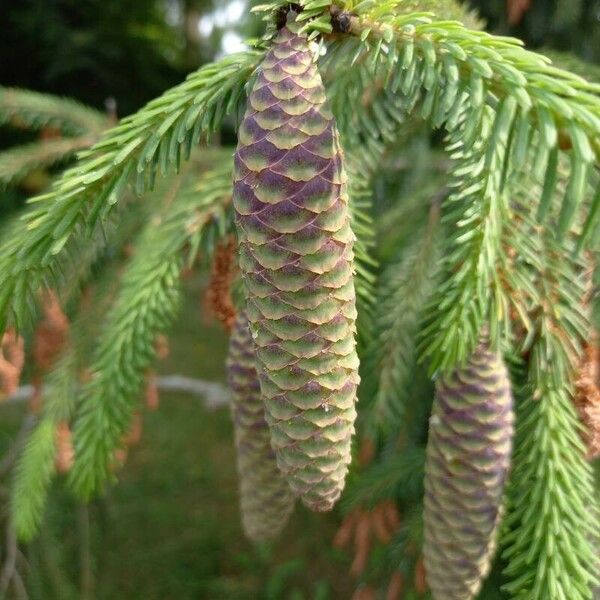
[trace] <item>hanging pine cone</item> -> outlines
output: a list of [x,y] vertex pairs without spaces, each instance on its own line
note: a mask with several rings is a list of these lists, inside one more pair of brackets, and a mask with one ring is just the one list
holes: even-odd
[[255,365],[255,354],[245,311],[239,311],[232,330],[227,361],[228,382],[232,391],[232,415],[234,423],[237,452],[237,464],[240,483],[241,510],[243,527],[249,539],[257,542],[269,540],[277,536],[285,525],[293,508],[294,502],[289,486],[279,471],[271,445],[269,432],[264,413],[264,404],[262,400]]
[[512,398],[507,370],[500,356],[481,342],[464,368],[459,368],[438,382],[430,425],[425,474],[424,541],[424,556],[427,579],[435,600],[471,600],[476,596],[489,569],[495,548],[498,525],[501,518],[503,493],[510,463],[513,431]]
[[346,180],[336,126],[326,102],[325,91],[305,35],[297,34],[298,27],[289,16],[287,25],[281,29],[264,60],[248,100],[248,108],[240,128],[234,175],[234,199],[240,246],[240,264],[246,289],[248,316],[257,351],[259,377],[278,465],[295,493],[313,510],[330,510],[341,493],[350,457],[350,443],[354,428],[358,362],[354,340],[356,311],[353,278],[353,234],[350,228]]

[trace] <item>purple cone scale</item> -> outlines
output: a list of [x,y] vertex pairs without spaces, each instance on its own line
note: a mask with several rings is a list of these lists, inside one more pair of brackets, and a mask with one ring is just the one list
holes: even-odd
[[261,398],[255,363],[254,349],[245,312],[241,311],[237,316],[232,330],[226,366],[228,381],[232,394],[232,416],[234,425],[237,454],[237,466],[240,483],[240,504],[243,528],[248,538],[256,542],[268,541],[276,537],[286,524],[294,506],[294,499],[287,483],[278,469],[270,441],[270,435],[264,414],[264,405]]
[[297,33],[298,26],[290,21],[278,34],[264,60],[248,98],[247,110],[239,131],[234,173],[234,202],[240,249],[240,266],[244,282],[250,326],[256,348],[260,383],[278,464],[294,492],[311,510],[330,510],[341,494],[350,458],[351,437],[354,430],[356,390],[359,381],[355,337],[356,310],[353,277],[353,235],[350,226],[346,180],[336,126],[326,102],[324,87],[305,35]]
[[513,432],[513,412],[509,378],[506,368],[499,354],[490,350],[485,343],[480,343],[466,365],[456,369],[437,383],[434,404],[430,423],[425,472],[424,531],[424,557],[427,581],[435,600],[471,600],[476,597],[489,570],[495,549],[498,526],[501,519],[503,495],[509,469]]

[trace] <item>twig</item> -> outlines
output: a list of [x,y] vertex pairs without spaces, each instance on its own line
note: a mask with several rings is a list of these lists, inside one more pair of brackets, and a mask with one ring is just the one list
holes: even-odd
[[[187,393],[191,395],[205,398],[205,407],[211,410],[223,407],[229,405],[230,393],[226,386],[218,382],[210,382],[175,374],[166,376],[159,377],[157,381],[159,391],[165,391],[180,392]],[[33,391],[33,386],[29,385],[25,385],[18,388],[16,392],[2,401],[0,404],[4,403],[21,402],[29,399]],[[3,463],[0,463],[0,471],[1,473]]]
[[8,524],[6,536],[6,558],[0,576],[0,600],[5,600],[10,584],[14,577],[16,570],[17,546],[17,538],[10,521]]

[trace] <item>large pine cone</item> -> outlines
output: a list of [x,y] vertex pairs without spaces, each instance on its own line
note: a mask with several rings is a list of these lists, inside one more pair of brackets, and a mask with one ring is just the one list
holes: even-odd
[[240,502],[243,528],[248,538],[257,542],[265,541],[275,538],[284,527],[293,509],[294,500],[288,485],[278,469],[270,441],[270,434],[264,415],[264,406],[261,396],[255,365],[255,354],[245,311],[240,311],[235,320],[231,334],[227,364],[228,382],[233,394],[232,407],[237,453],[237,465],[240,482]]
[[290,22],[279,32],[271,50],[267,53],[248,99],[248,107],[239,132],[234,171],[234,200],[240,245],[240,263],[246,290],[248,317],[257,352],[260,383],[278,464],[296,494],[313,510],[329,510],[341,494],[350,457],[351,436],[354,430],[356,389],[359,381],[355,339],[355,293],[353,281],[353,234],[350,228],[346,180],[335,122],[327,105],[324,88],[305,35],[298,35],[296,23]]
[[424,539],[424,553],[427,581],[436,600],[471,600],[476,596],[489,569],[495,549],[498,526],[501,518],[503,494],[509,468],[513,433],[513,413],[509,377],[501,357],[482,343],[477,348],[464,368],[460,368],[438,382],[429,432],[425,476]]

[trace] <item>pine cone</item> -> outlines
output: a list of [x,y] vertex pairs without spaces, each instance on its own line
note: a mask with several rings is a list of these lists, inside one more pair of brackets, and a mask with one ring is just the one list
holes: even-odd
[[430,425],[425,474],[424,539],[424,558],[428,584],[436,600],[470,600],[476,596],[487,573],[495,550],[497,529],[501,518],[503,494],[509,468],[513,433],[513,421],[512,400],[507,370],[500,356],[481,342],[464,368],[460,368],[438,382]]
[[248,108],[240,128],[234,168],[234,201],[240,246],[240,265],[246,289],[248,317],[257,352],[259,378],[277,461],[295,494],[314,510],[330,510],[341,493],[350,458],[351,437],[354,430],[356,389],[359,381],[355,338],[355,293],[353,281],[353,234],[350,228],[346,179],[336,126],[326,102],[325,91],[305,35],[299,35],[297,24],[288,21],[264,59],[248,101]]
[[227,361],[228,382],[232,391],[232,415],[234,423],[237,452],[237,464],[240,481],[241,511],[243,527],[249,539],[257,542],[269,540],[277,536],[285,525],[293,509],[294,501],[289,486],[279,471],[271,445],[269,432],[265,417],[255,365],[255,354],[245,311],[240,311],[235,320],[231,336]]

